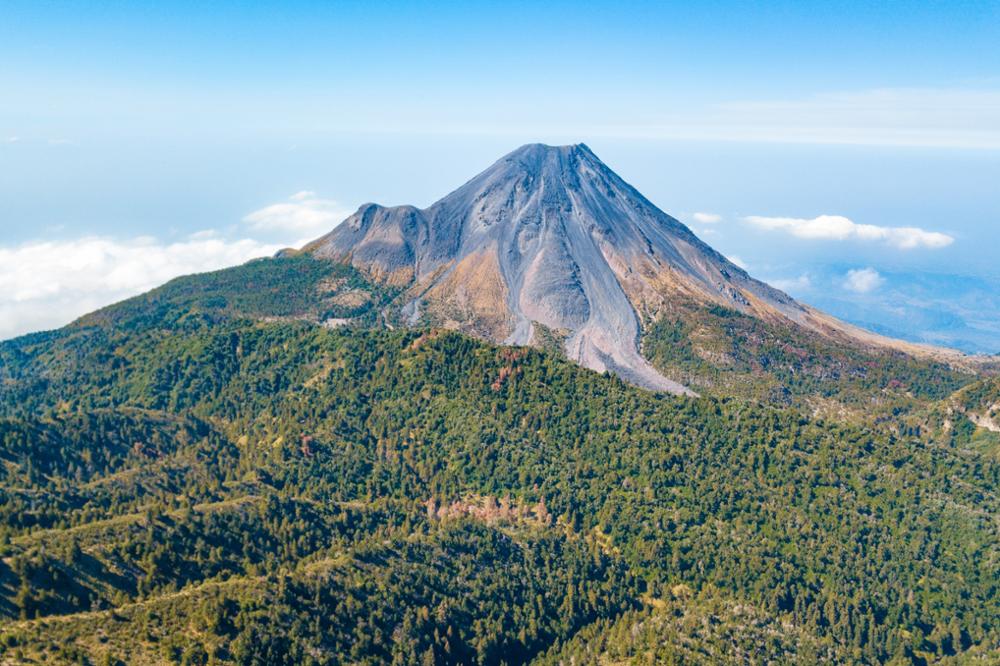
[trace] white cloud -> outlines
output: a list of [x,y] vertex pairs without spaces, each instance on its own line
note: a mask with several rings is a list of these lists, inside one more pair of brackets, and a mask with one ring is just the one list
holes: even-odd
[[121,240],[93,237],[54,242],[34,242],[12,247],[0,247],[0,340],[28,332],[60,326],[85,313],[155,287],[176,276],[211,270],[242,263],[252,258],[272,255],[283,246],[246,239],[229,241],[200,232],[182,242],[164,243],[148,237]]
[[812,284],[810,276],[806,273],[795,278],[773,279],[766,281],[772,286],[786,292],[802,292],[811,288]]
[[729,261],[744,270],[748,270],[748,266],[740,257],[733,255],[726,257]]
[[697,212],[692,215],[692,219],[696,222],[703,224],[715,224],[722,221],[722,216],[717,214],[704,212]]
[[182,241],[169,243],[150,237],[123,239],[92,237],[50,242],[37,241],[15,246],[0,246],[0,340],[28,332],[61,326],[90,311],[148,290],[178,276],[236,265],[253,258],[268,256],[289,245],[298,246],[330,230],[350,214],[334,201],[321,198],[315,192],[300,191],[284,202],[265,207],[246,216],[243,223],[269,241],[251,238],[229,239],[212,229],[195,232]]
[[843,216],[822,215],[811,219],[780,217],[750,216],[745,218],[747,222],[766,230],[781,230],[803,239],[844,241],[851,240],[886,243],[900,249],[910,249],[921,248],[936,249],[946,247],[954,241],[953,237],[943,233],[925,230],[915,227],[884,227],[867,224],[858,224]]
[[844,284],[845,288],[856,293],[862,294],[871,292],[879,288],[886,281],[874,268],[850,269],[845,277]]
[[322,198],[312,191],[301,191],[289,197],[288,201],[270,205],[246,215],[243,220],[250,228],[259,231],[287,234],[297,234],[296,238],[304,236],[309,240],[328,232],[351,213],[336,201]]

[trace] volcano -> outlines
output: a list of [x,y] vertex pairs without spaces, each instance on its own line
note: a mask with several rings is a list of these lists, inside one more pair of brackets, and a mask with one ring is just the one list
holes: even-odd
[[892,348],[918,355],[936,353],[922,347],[877,336],[834,319],[757,280],[699,239],[689,228],[654,205],[607,166],[586,145],[552,146],[531,143],[515,150],[430,207],[364,205],[331,232],[302,248],[317,257],[350,264],[374,281],[401,290],[386,315],[388,320],[407,325],[434,325],[457,329],[498,343],[534,346],[553,339],[569,358],[593,370],[614,372],[631,383],[658,390],[691,394],[688,388],[654,368],[640,352],[644,327],[680,302],[723,307],[764,320],[800,328],[843,343]]

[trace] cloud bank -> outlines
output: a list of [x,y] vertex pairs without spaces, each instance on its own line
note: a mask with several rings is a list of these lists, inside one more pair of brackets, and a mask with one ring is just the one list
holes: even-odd
[[243,218],[244,228],[237,238],[225,238],[214,230],[198,232],[179,242],[165,242],[148,236],[125,239],[90,237],[57,241],[35,241],[13,246],[0,246],[0,340],[29,332],[59,327],[88,312],[154,288],[177,276],[214,270],[243,263],[254,258],[270,256],[282,248],[301,245],[330,230],[348,215],[340,205],[311,191],[301,191],[281,202],[254,211]]
[[953,244],[954,238],[944,233],[929,231],[915,227],[885,227],[867,224],[858,224],[843,216],[823,215],[810,219],[783,217],[749,216],[744,219],[755,226],[768,231],[777,230],[786,232],[798,238],[813,240],[883,242],[899,249],[907,250],[919,248],[938,249]]
[[778,278],[767,280],[767,283],[776,288],[789,293],[799,293],[808,290],[812,287],[812,279],[807,273],[794,278]]
[[351,213],[336,201],[322,198],[312,191],[302,191],[293,195],[286,201],[266,206],[245,216],[242,221],[250,228],[256,231],[286,234],[295,234],[309,240],[328,232]]
[[123,240],[93,237],[54,242],[34,242],[12,247],[0,247],[0,340],[32,331],[54,328],[65,324],[79,316],[103,306],[148,290],[180,275],[207,271],[242,263],[253,258],[272,255],[284,246],[250,239],[226,240],[202,232],[180,242],[165,243],[146,237]]
[[738,256],[734,255],[729,255],[725,258],[735,265],[744,270],[748,270],[749,266],[743,259]]

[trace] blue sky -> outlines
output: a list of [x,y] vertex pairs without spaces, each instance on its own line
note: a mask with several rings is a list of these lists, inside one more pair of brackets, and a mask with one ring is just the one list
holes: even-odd
[[[584,143],[663,209],[686,222],[719,250],[808,302],[888,332],[1000,353],[1000,278],[996,260],[1000,222],[1000,2],[694,3],[267,3],[35,2],[0,4],[0,337],[61,325],[82,312],[154,285],[176,274],[234,263],[322,233],[362,202],[429,204],[520,143]],[[904,243],[899,227],[948,236],[948,243]]]

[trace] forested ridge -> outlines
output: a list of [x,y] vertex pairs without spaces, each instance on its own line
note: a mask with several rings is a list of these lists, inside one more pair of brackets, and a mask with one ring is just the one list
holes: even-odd
[[719,397],[737,396],[783,406],[795,406],[808,413],[861,420],[877,415],[893,415],[919,408],[928,401],[942,400],[977,378],[967,370],[959,369],[942,362],[912,357],[900,351],[861,347],[838,339],[822,337],[786,322],[764,320],[718,306],[707,307],[678,301],[673,312],[647,325],[643,349],[655,365],[703,394]]
[[[993,663],[999,658],[998,437],[952,408],[947,429],[906,411],[877,423],[825,421],[742,397],[680,398],[643,391],[535,349],[498,347],[442,330],[393,330],[370,326],[389,297],[348,270],[301,257],[250,264],[235,271],[185,279],[59,330],[0,344],[0,659],[6,662],[161,663],[599,663],[634,660],[638,663]],[[920,393],[929,401],[949,395],[956,378],[935,376]],[[335,330],[315,325],[332,317],[349,321]]]

